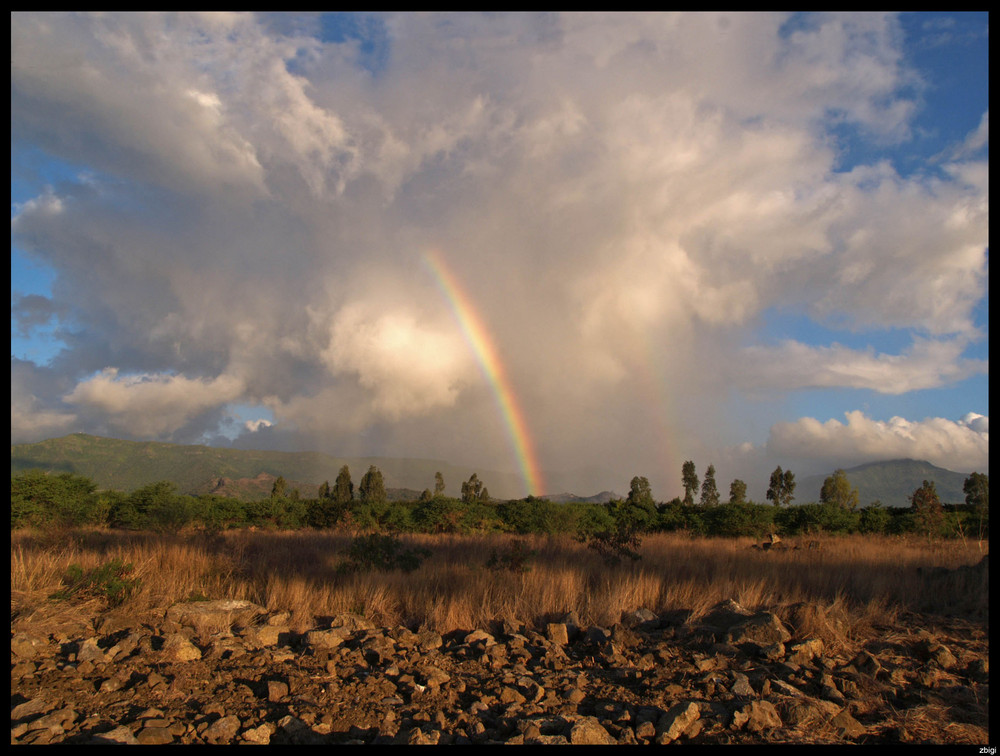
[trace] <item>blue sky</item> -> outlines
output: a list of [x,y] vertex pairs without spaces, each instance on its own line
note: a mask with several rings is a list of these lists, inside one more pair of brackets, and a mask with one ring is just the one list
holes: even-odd
[[12,443],[82,431],[124,438],[443,459],[490,470],[517,470],[494,397],[455,319],[419,260],[433,248],[469,293],[500,354],[551,486],[583,493],[626,486],[632,475],[646,475],[660,499],[678,493],[681,462],[714,463],[720,480],[744,477],[756,496],[776,463],[805,475],[882,458],[917,457],[963,472],[988,467],[988,15],[973,13],[849,14],[18,14],[12,14],[11,267]]

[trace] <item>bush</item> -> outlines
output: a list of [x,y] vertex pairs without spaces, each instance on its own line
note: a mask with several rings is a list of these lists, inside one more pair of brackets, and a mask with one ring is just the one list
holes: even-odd
[[525,573],[531,569],[529,562],[537,555],[537,551],[528,549],[522,541],[514,541],[505,549],[499,551],[493,550],[490,558],[486,564],[487,568],[497,572],[504,570],[512,572]]
[[616,566],[626,557],[634,561],[641,560],[641,555],[637,552],[641,545],[641,538],[635,530],[620,528],[617,529],[602,531],[592,535],[587,543],[588,547],[596,551],[608,566]]
[[423,560],[431,555],[430,550],[422,547],[406,549],[397,537],[389,535],[370,534],[355,538],[347,550],[347,561],[339,566],[340,571],[345,573],[364,572],[375,570],[385,572],[399,569],[405,572],[411,572],[419,568]]
[[79,564],[71,564],[62,580],[65,587],[50,597],[54,599],[65,600],[77,596],[88,596],[105,598],[109,606],[118,606],[136,592],[141,585],[141,579],[128,577],[134,567],[129,563],[125,563],[119,557],[105,564],[85,572]]
[[28,527],[52,527],[69,526],[101,522],[102,516],[99,497],[96,493],[96,484],[84,477],[66,473],[50,475],[38,470],[33,470],[11,477],[11,528]]

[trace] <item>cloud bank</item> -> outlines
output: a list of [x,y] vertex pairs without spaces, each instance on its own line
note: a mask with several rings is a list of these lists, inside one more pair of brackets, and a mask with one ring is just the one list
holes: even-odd
[[[12,330],[53,322],[62,351],[44,366],[12,358],[12,441],[28,441],[74,429],[191,443],[214,435],[232,405],[260,407],[271,425],[248,425],[239,445],[260,432],[290,448],[444,458],[505,470],[516,464],[493,394],[421,257],[434,248],[473,299],[529,419],[539,465],[549,470],[608,469],[616,481],[640,472],[674,486],[683,460],[722,435],[718,397],[733,392],[849,387],[894,395],[953,383],[988,371],[986,361],[964,357],[966,346],[985,337],[974,316],[988,282],[988,119],[930,169],[902,173],[886,159],[847,166],[833,127],[882,146],[911,141],[923,82],[906,63],[899,21],[893,15],[669,14],[380,15],[339,18],[346,32],[322,35],[323,18],[221,14],[15,14],[11,26],[12,155],[43,154],[63,166],[61,177],[12,210],[12,244],[56,273],[49,299],[12,293]],[[875,452],[874,437],[931,439],[932,421],[873,423],[849,414],[847,425],[803,420],[772,429],[773,449],[817,449],[820,439]],[[910,345],[895,353],[792,340],[774,342],[756,332],[763,313],[776,309],[798,312],[825,327],[855,334],[894,328],[910,335]],[[988,438],[937,429],[940,453],[962,469],[988,451]]]

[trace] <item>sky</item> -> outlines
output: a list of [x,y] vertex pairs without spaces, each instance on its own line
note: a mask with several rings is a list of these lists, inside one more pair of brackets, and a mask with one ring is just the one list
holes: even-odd
[[759,500],[776,465],[803,476],[882,459],[918,458],[961,472],[988,471],[988,15],[975,13],[855,14],[451,14],[11,13],[11,443],[82,432],[119,438],[362,456],[421,457],[516,475],[521,485],[506,496],[627,489],[633,476],[647,477],[658,501],[681,495],[681,464],[714,465],[721,493],[738,477]]

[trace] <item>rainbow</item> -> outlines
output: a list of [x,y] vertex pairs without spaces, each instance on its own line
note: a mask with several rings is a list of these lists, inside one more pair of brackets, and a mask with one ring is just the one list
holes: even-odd
[[424,252],[423,258],[452,309],[458,323],[472,349],[482,372],[492,389],[508,431],[511,444],[529,494],[538,495],[542,493],[543,477],[525,414],[518,401],[511,381],[501,360],[499,351],[478,311],[456,277],[449,269],[441,253],[436,250]]

